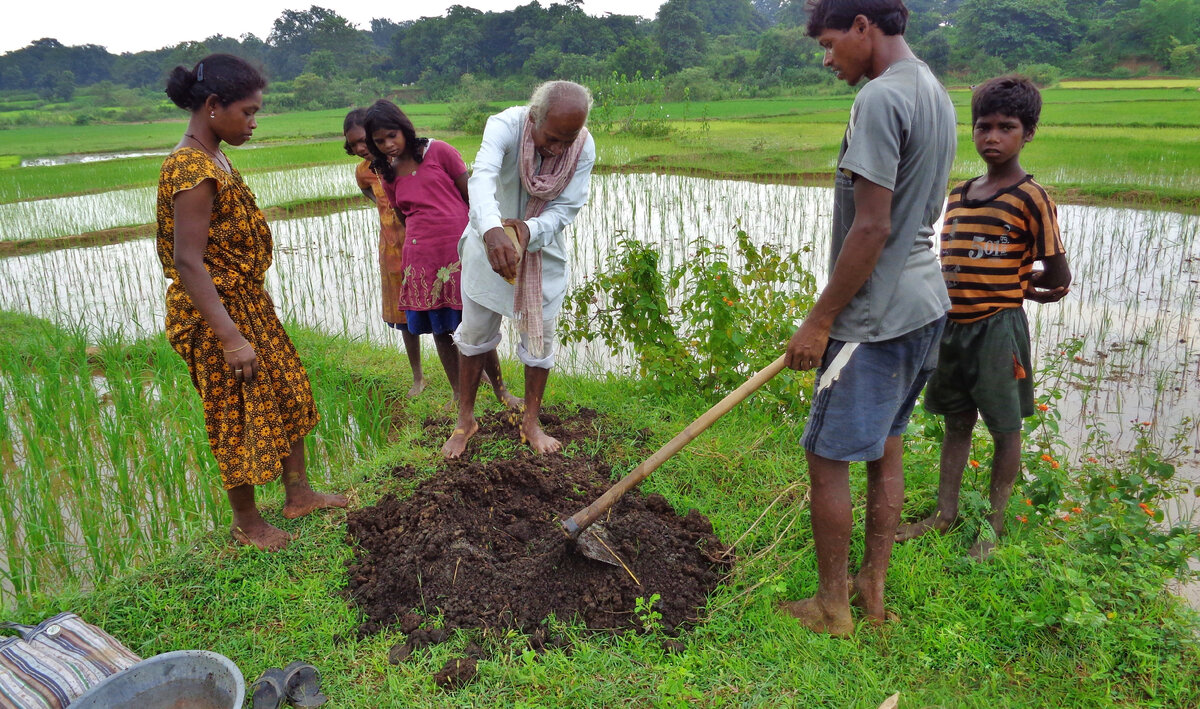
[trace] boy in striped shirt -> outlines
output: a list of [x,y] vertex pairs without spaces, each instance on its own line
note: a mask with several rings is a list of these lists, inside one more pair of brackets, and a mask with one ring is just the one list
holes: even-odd
[[[994,535],[980,535],[968,553],[979,561],[989,556],[1003,528],[1005,510],[1020,468],[1022,420],[1035,412],[1031,372],[1030,337],[1023,303],[1026,299],[1042,303],[1056,302],[1068,293],[1071,276],[1057,221],[1056,206],[1043,188],[1019,165],[1020,150],[1034,137],[1042,102],[1037,88],[1024,77],[1006,76],[989,80],[976,89],[972,99],[973,140],[988,172],[955,187],[950,194],[941,237],[942,271],[952,305],[940,348],[938,365],[925,390],[925,408],[945,418],[936,512],[927,518],[898,528],[897,542],[915,538],[930,530],[945,531],[956,521],[960,488],[977,418],[982,417],[994,442],[989,498],[991,510],[987,518]],[[1044,264],[1042,270],[1034,270],[1035,261]]]

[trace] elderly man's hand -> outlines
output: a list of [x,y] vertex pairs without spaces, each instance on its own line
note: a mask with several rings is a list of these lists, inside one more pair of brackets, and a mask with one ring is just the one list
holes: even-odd
[[[483,236],[485,248],[490,264],[495,272],[507,280],[511,281],[517,276],[517,269],[520,259],[520,254],[502,227],[498,227],[488,230]],[[524,222],[517,220],[505,219],[503,224],[514,228],[517,232],[521,253],[528,244],[529,236],[528,229]]]

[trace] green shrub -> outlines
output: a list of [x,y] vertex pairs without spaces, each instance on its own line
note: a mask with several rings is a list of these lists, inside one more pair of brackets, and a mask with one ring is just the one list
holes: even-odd
[[449,129],[456,131],[473,134],[482,134],[488,118],[501,110],[500,108],[483,101],[472,101],[453,105],[449,111]]
[[[570,294],[564,303],[561,336],[564,342],[601,340],[614,352],[631,350],[638,372],[652,388],[671,393],[699,393],[705,397],[717,397],[738,387],[744,380],[776,359],[815,298],[815,279],[802,265],[800,252],[784,254],[769,245],[755,245],[747,233],[739,227],[733,253],[702,238],[694,242],[682,264],[661,272],[659,251],[638,241],[624,240],[609,258],[606,268]],[[793,400],[800,392],[802,377],[775,380],[770,389],[783,400]]]

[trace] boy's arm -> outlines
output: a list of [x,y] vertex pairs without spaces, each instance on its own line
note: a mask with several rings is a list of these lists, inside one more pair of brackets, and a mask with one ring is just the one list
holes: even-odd
[[855,217],[841,249],[830,279],[813,308],[792,337],[787,348],[785,363],[789,368],[800,370],[814,369],[821,364],[834,320],[859,291],[870,276],[891,233],[891,207],[893,191],[856,175],[854,190]]
[[1041,303],[1055,303],[1068,293],[1072,278],[1066,254],[1061,252],[1053,256],[1049,256],[1042,260],[1044,269],[1033,274],[1025,294],[1025,299]]

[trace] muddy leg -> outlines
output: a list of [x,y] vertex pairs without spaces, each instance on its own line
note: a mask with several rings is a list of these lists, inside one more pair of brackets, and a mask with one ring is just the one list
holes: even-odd
[[941,448],[937,508],[931,516],[914,523],[901,525],[896,532],[896,540],[901,542],[916,538],[931,530],[945,532],[957,518],[958,503],[962,479],[971,449],[972,433],[978,414],[973,411],[945,416],[945,436]]
[[880,624],[885,621],[884,596],[885,580],[903,504],[904,480],[902,457],[903,446],[901,436],[887,437],[883,458],[867,463],[868,488],[865,527],[865,546],[863,562],[853,582],[851,591],[856,605],[862,607],[871,623]]
[[847,571],[850,533],[852,520],[848,474],[848,463],[826,459],[811,452],[806,452],[811,484],[810,492],[812,529],[816,549],[819,579],[817,592],[812,598],[782,603],[779,608],[797,619],[803,625],[813,631],[844,637],[853,634],[854,628],[849,606]]
[[288,533],[266,522],[255,504],[255,490],[253,485],[247,484],[228,489],[227,494],[233,513],[233,519],[231,527],[231,534],[235,541],[241,544],[254,546],[263,551],[277,551],[286,547],[292,537]]
[[345,508],[348,503],[346,496],[316,492],[312,489],[307,478],[305,466],[304,443],[302,439],[293,444],[291,451],[283,460],[283,483],[285,490],[285,505],[281,514],[288,519],[293,519],[307,515],[319,509],[328,508]]
[[525,403],[521,398],[515,397],[507,388],[504,383],[497,351],[493,350],[484,355],[485,359],[484,366],[485,378],[492,388],[497,400],[507,408],[517,410]]
[[484,363],[488,353],[473,356],[459,355],[459,405],[456,426],[450,437],[442,446],[443,458],[452,459],[460,457],[466,449],[467,442],[478,430],[478,424],[474,416],[474,409],[476,401],[476,395]]
[[995,540],[999,538],[1003,530],[1005,513],[1020,466],[1021,431],[1009,433],[993,433],[994,447],[989,496],[991,511],[988,516],[988,522],[994,533],[994,539],[978,538],[970,550],[968,556],[981,561],[989,557],[995,546]]
[[549,453],[556,452],[561,449],[561,442],[545,433],[540,426],[539,414],[550,369],[538,367],[525,366],[525,408],[520,426],[522,439],[537,453]]
[[413,383],[408,393],[409,398],[414,397],[423,391],[426,385],[423,373],[419,336],[409,332],[404,325],[400,331],[413,378]]
[[433,334],[433,338],[438,355],[452,389],[453,406],[457,406],[460,396],[459,353],[454,343],[452,334],[448,333]]

